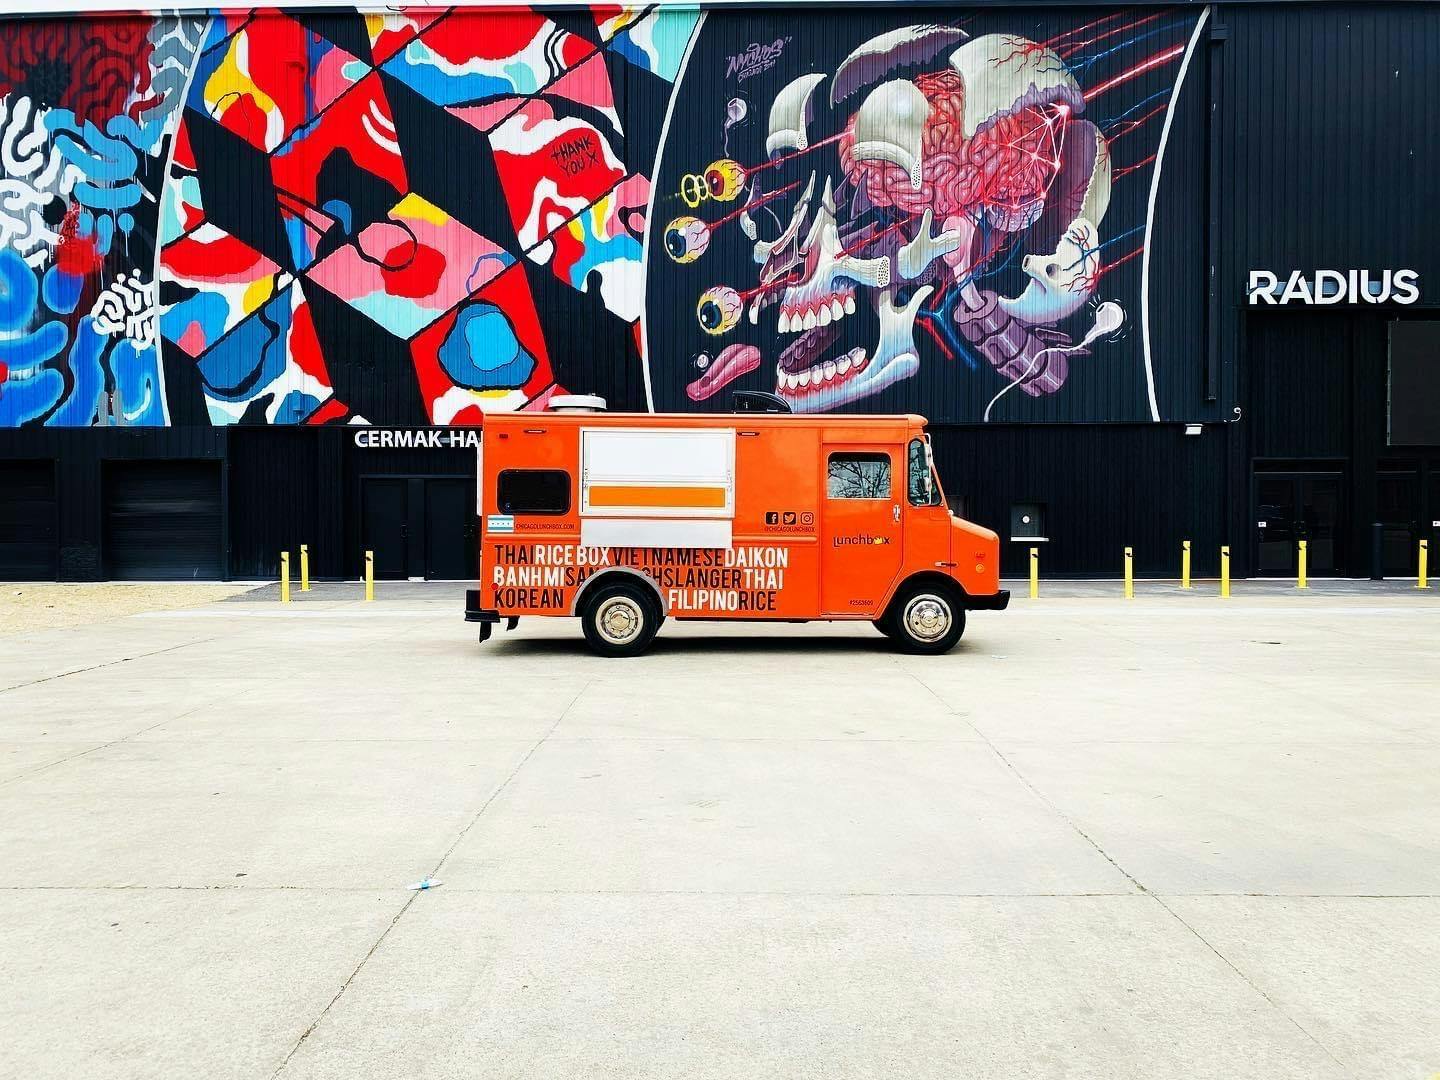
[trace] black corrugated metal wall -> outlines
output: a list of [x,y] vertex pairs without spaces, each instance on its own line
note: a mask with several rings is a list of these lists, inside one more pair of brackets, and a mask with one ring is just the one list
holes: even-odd
[[[1388,318],[1434,315],[1440,295],[1440,218],[1433,181],[1439,174],[1440,5],[1417,3],[1215,4],[1173,116],[1150,253],[1156,350],[1176,375],[1156,385],[1164,424],[942,425],[935,437],[944,481],[973,518],[1004,532],[1012,502],[1039,502],[1048,508],[1047,573],[1115,574],[1123,545],[1133,545],[1141,573],[1175,573],[1182,538],[1195,541],[1198,573],[1210,568],[1220,543],[1232,544],[1237,574],[1248,570],[1254,469],[1261,463],[1339,462],[1348,477],[1349,548],[1361,555],[1376,507],[1376,470],[1415,467],[1424,491],[1440,472],[1440,447],[1394,448],[1385,445],[1385,328]],[[473,476],[473,456],[463,451],[357,451],[348,430],[210,428],[198,409],[165,430],[0,430],[0,459],[54,464],[57,520],[54,563],[65,580],[104,575],[104,462],[145,458],[222,461],[223,572],[233,576],[273,575],[277,551],[310,542],[317,577],[358,573],[358,491],[362,473]],[[1413,309],[1256,310],[1247,306],[1243,288],[1251,269],[1400,268],[1420,272],[1425,301]],[[617,405],[639,404],[640,379],[619,343],[597,340],[593,328],[573,322],[556,338],[557,372],[575,389],[586,389],[586,369],[619,387]],[[741,36],[760,34],[775,19],[809,19],[840,42],[840,21],[879,16],[828,12],[816,5],[785,12],[732,10],[714,15]],[[357,402],[413,381],[408,358],[366,356],[346,369],[370,388],[346,388]],[[468,167],[459,142],[435,148],[460,182]],[[1017,17],[1041,27],[1062,17],[1060,9],[1028,4]],[[1133,379],[1134,372],[1108,371],[1099,352],[1086,378]],[[1118,10],[1064,8],[1066,26]],[[1020,546],[1007,544],[1006,572],[1023,572]],[[1203,434],[1186,437],[1181,420],[1206,418]],[[1203,5],[1183,5],[1174,12],[1195,19]],[[686,139],[683,113],[671,143]],[[916,9],[918,18],[936,18],[936,8]],[[1128,334],[1139,333],[1132,302]],[[324,337],[323,302],[314,313]],[[1349,572],[1369,571],[1357,557]]]

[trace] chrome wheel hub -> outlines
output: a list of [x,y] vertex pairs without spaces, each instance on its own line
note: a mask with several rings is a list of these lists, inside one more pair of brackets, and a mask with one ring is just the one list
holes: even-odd
[[644,616],[639,604],[629,597],[612,597],[602,603],[596,617],[596,624],[602,636],[609,642],[616,645],[625,645],[637,636],[642,628]]
[[952,617],[949,605],[939,597],[927,593],[911,599],[905,609],[903,619],[907,631],[914,639],[924,642],[932,642],[944,637],[951,627]]

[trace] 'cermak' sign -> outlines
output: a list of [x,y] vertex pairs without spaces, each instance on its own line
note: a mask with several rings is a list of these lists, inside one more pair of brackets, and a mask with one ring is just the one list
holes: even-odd
[[1411,269],[1373,271],[1371,270],[1319,270],[1310,275],[1298,270],[1294,271],[1283,281],[1276,273],[1266,270],[1250,270],[1247,292],[1250,306],[1263,305],[1282,306],[1293,303],[1304,305],[1373,304],[1393,303],[1403,305],[1413,304],[1420,299],[1419,274]]
[[481,445],[481,431],[475,428],[465,428],[398,430],[365,428],[354,431],[354,446],[363,449],[479,449]]

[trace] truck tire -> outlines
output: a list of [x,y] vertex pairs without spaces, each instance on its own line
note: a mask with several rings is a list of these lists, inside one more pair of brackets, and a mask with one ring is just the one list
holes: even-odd
[[662,617],[652,596],[641,586],[618,581],[598,585],[593,596],[588,597],[581,618],[583,632],[590,649],[598,655],[611,658],[633,657],[641,654],[648,648],[657,633]]
[[887,611],[884,621],[890,630],[888,634],[902,650],[913,654],[936,655],[948,652],[960,640],[965,628],[965,611],[955,590],[924,583],[902,587]]

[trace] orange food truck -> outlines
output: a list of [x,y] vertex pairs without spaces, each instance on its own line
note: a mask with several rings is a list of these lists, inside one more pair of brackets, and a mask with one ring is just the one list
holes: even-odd
[[1004,610],[1010,594],[1000,588],[998,535],[950,515],[942,496],[922,416],[798,415],[768,411],[710,415],[623,414],[570,410],[486,416],[477,471],[482,522],[479,588],[467,591],[466,620],[479,623],[482,643],[502,618],[512,629],[521,616],[578,616],[591,649],[610,657],[643,653],[666,618],[698,620],[868,620],[906,651],[935,655],[951,649],[963,633],[967,609]]

